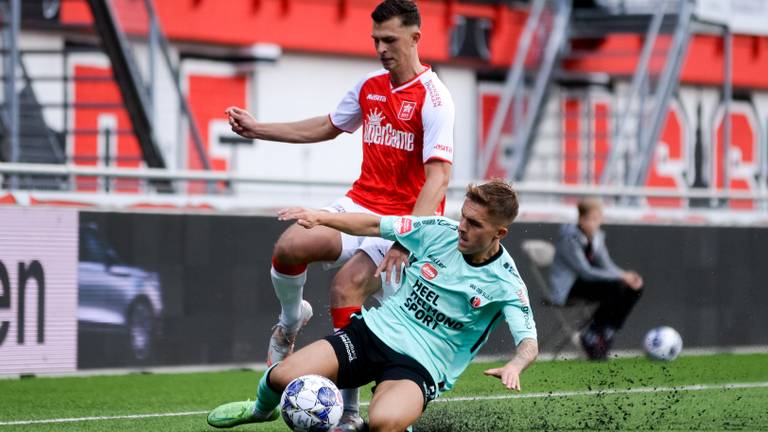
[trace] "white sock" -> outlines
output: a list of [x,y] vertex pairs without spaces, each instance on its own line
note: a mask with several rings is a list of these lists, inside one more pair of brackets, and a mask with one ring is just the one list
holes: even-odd
[[273,267],[271,270],[271,278],[274,290],[282,308],[279,320],[280,324],[285,328],[291,330],[299,328],[301,317],[301,304],[303,296],[303,287],[306,281],[306,271],[298,275],[285,275],[278,272]]

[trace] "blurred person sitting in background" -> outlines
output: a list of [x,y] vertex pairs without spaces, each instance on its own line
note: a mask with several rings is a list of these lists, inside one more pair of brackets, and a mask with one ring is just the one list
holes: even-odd
[[579,336],[580,342],[590,360],[606,360],[616,332],[621,329],[627,317],[641,295],[643,287],[643,279],[637,272],[620,269],[611,259],[605,241],[605,234],[600,228],[603,221],[602,202],[595,198],[584,198],[578,204],[578,223],[562,225],[556,247],[556,251],[550,272],[550,283],[554,304],[563,305],[574,299],[582,299],[599,303],[588,327]]

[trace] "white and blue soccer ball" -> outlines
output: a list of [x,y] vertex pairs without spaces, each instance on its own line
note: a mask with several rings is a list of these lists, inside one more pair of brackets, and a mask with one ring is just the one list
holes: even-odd
[[305,375],[292,380],[285,389],[281,398],[281,408],[282,416],[286,424],[295,432],[305,432],[326,431],[338,424],[343,411],[343,403],[341,395],[335,384],[327,378],[317,375]]
[[644,342],[644,349],[648,357],[655,360],[672,361],[681,353],[683,346],[682,338],[679,333],[673,328],[666,326],[662,326],[651,329],[646,335]]

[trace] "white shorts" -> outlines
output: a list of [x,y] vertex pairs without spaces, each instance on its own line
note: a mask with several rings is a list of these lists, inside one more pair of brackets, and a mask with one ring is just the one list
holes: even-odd
[[[322,263],[323,269],[328,270],[342,266],[346,262],[359,250],[365,252],[372,260],[377,268],[380,264],[388,251],[394,242],[380,237],[355,236],[341,232],[342,248],[339,258],[335,261]],[[357,204],[347,196],[338,199],[328,206],[321,209],[333,213],[364,213],[378,215],[364,207]],[[387,284],[384,279],[384,275],[382,272],[382,289],[372,295],[379,301],[395,292],[399,287],[392,284]]]
[[[357,250],[363,251],[372,259],[376,266],[380,265],[394,241],[387,240],[379,237],[355,236],[341,232],[342,246],[342,250],[340,256],[336,261],[322,263],[325,270],[339,267],[351,258]],[[321,209],[333,213],[364,213],[378,215],[364,207],[357,204],[348,197],[345,196],[333,202],[334,203]]]

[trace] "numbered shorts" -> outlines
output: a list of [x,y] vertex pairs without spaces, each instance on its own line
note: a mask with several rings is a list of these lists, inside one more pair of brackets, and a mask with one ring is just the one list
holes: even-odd
[[424,398],[424,410],[430,401],[434,400],[437,395],[436,388],[429,372],[419,363],[409,356],[396,352],[382,341],[369,329],[361,315],[354,315],[349,325],[334,334],[324,338],[332,345],[339,363],[337,382],[338,388],[357,388],[373,381],[377,384],[383,381],[396,380],[409,380],[415,382],[421,390]]

